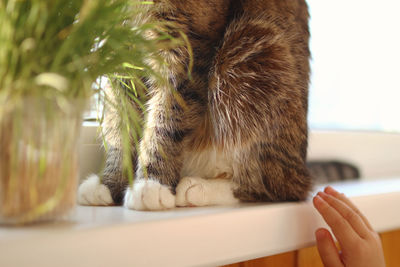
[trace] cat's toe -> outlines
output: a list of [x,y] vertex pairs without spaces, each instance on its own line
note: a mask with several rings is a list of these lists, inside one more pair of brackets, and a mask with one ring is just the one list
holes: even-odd
[[207,204],[205,189],[204,185],[202,184],[196,184],[189,188],[188,189],[186,192],[186,198],[188,203],[192,206],[206,206]]
[[149,210],[158,210],[166,208],[163,204],[161,199],[165,197],[161,192],[162,185],[158,182],[156,181],[148,180],[142,188],[141,192],[143,205],[145,207]]
[[161,210],[170,209],[175,207],[175,197],[167,186],[161,184],[157,181],[148,179],[142,179],[136,182],[135,181],[133,188],[129,188],[126,193],[124,202],[124,206],[131,209],[138,210]]
[[176,206],[175,203],[175,196],[171,193],[170,189],[164,186],[161,186],[160,191],[160,201],[162,206],[168,209],[173,208]]
[[112,205],[113,202],[110,191],[106,185],[100,183],[100,178],[96,175],[91,175],[79,186],[78,193],[78,204],[83,205],[101,206],[105,206]]
[[130,187],[128,188],[127,189],[124,198],[124,207],[131,209],[138,210],[145,210],[141,200],[141,195],[139,194],[135,194],[134,189]]
[[186,177],[182,178],[176,189],[176,205],[181,207],[190,206],[203,206],[207,205],[206,192],[205,192],[207,180],[201,178],[195,177]]

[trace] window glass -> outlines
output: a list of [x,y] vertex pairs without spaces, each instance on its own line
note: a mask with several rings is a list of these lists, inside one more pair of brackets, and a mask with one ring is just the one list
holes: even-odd
[[400,132],[400,0],[337,0],[333,1],[315,0],[308,0],[311,17],[310,26],[311,30],[312,74],[310,92],[309,120],[310,128],[319,129],[342,129],[392,131]]

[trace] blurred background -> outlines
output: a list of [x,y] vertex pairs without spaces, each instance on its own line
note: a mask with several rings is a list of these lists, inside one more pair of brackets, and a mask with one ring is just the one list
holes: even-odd
[[339,0],[333,1],[307,0],[311,13],[310,27],[311,31],[312,73],[310,92],[309,121],[311,129],[338,130],[358,130],[396,132],[400,133],[400,18],[399,14],[400,6],[400,0],[382,0],[378,1],[368,0]]

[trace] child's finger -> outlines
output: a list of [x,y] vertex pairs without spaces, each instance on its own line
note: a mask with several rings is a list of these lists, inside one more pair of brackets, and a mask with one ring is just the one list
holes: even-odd
[[343,218],[341,214],[332,207],[324,200],[318,195],[313,198],[313,203],[318,211],[322,216],[327,224],[329,225],[340,244],[344,247],[351,247],[354,242],[357,242],[360,238],[347,221]]
[[369,230],[365,224],[360,216],[352,209],[345,204],[345,203],[338,199],[332,196],[322,192],[319,192],[318,195],[323,198],[326,202],[338,212],[339,212],[342,217],[348,222],[356,233],[362,238],[366,238],[369,234]]
[[324,189],[324,192],[337,198],[345,203],[360,216],[363,221],[368,228],[369,230],[374,231],[372,227],[367,219],[360,211],[351,201],[350,199],[349,199],[342,193],[337,192],[335,189],[330,186],[329,186]]
[[324,265],[324,266],[335,267],[342,267],[343,265],[340,259],[340,257],[337,249],[333,239],[329,231],[323,228],[319,228],[315,233],[317,243],[317,247],[322,261]]

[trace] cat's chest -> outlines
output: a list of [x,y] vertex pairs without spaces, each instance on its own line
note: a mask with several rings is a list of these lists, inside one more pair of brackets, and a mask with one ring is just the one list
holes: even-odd
[[233,169],[231,155],[228,154],[213,148],[209,148],[201,151],[184,151],[184,159],[183,166],[181,172],[181,177],[200,177],[208,179],[217,178],[231,178],[233,175]]

